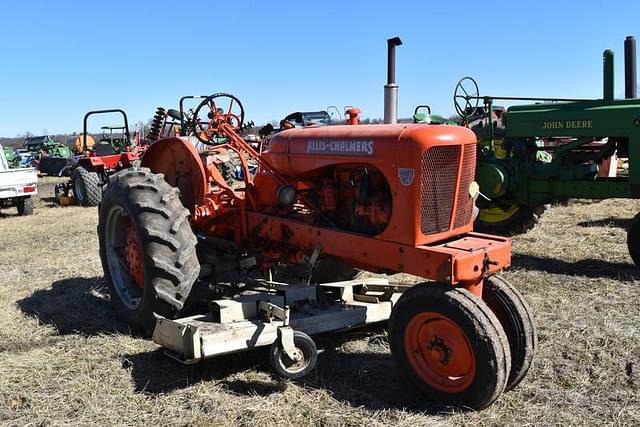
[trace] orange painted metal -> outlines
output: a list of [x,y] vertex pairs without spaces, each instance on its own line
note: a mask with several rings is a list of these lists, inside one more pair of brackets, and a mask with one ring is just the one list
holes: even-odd
[[[385,177],[390,186],[393,202],[391,218],[388,227],[383,232],[374,238],[414,245],[422,245],[443,240],[452,235],[458,235],[472,230],[472,220],[458,227],[426,235],[421,230],[422,155],[434,147],[443,147],[472,145],[475,151],[476,139],[472,131],[462,127],[438,125],[399,124],[394,125],[338,126],[285,130],[273,137],[263,155],[278,172],[286,176],[299,176],[312,175],[326,167],[344,165],[362,164],[377,168]],[[453,174],[458,170],[459,156],[455,163],[446,161],[443,167],[455,168]],[[403,184],[399,177],[404,172],[413,178]],[[425,186],[439,186],[437,182],[424,182]],[[440,179],[437,173],[435,177],[427,176],[429,180]],[[450,194],[451,200],[455,200],[455,194]],[[459,190],[469,193],[468,188]]]
[[[228,138],[225,144],[215,146],[212,151],[227,149],[235,151],[241,157],[244,171],[244,188],[230,188],[215,167],[201,160],[208,154],[198,152],[187,140],[171,138],[155,142],[145,154],[141,165],[163,173],[170,184],[180,189],[182,201],[193,215],[191,224],[202,233],[235,240],[241,246],[261,249],[262,265],[268,267],[279,260],[302,260],[320,247],[323,256],[335,256],[357,267],[377,272],[405,272],[431,280],[464,287],[481,297],[483,279],[510,265],[511,241],[507,238],[473,233],[471,213],[473,202],[469,190],[475,168],[475,135],[469,129],[454,126],[414,124],[352,126],[336,126],[285,130],[272,137],[264,151],[260,154],[235,133],[232,124],[216,122],[217,130]],[[378,172],[387,181],[391,199],[388,205],[373,199],[367,207],[356,206],[354,212],[376,224],[386,224],[386,228],[374,235],[351,232],[336,227],[315,225],[326,221],[321,210],[331,210],[335,205],[334,189],[325,181],[351,169],[366,168],[372,177]],[[278,193],[284,187],[295,188],[297,200],[289,207],[279,206]],[[312,180],[320,180],[322,200],[308,198]],[[260,166],[254,179],[247,171],[246,158],[252,158]],[[354,190],[345,189],[341,197],[353,197]],[[288,215],[295,209],[296,215]]]
[[509,238],[474,233],[470,233],[445,243],[417,246],[376,239],[369,236],[305,224],[300,222],[258,213],[248,212],[248,224],[250,235],[254,240],[259,238],[286,244],[293,249],[299,249],[310,255],[318,245],[322,248],[322,254],[335,256],[366,270],[382,272],[405,272],[442,283],[457,284],[466,287],[478,286],[486,276],[493,274],[510,265],[511,243]]
[[163,173],[167,182],[180,190],[182,203],[194,214],[197,206],[202,204],[205,196],[209,191],[209,178],[200,159],[200,155],[192,144],[179,138],[166,138],[158,141],[151,145],[146,151],[141,162],[141,167],[149,167],[154,173]]
[[458,393],[467,389],[474,379],[476,370],[475,356],[471,344],[463,331],[457,324],[447,317],[437,312],[424,312],[414,316],[409,322],[405,330],[404,345],[408,361],[416,375],[427,384],[436,389],[446,393]]
[[359,125],[359,117],[361,113],[361,110],[357,108],[353,107],[346,110],[345,113],[348,117],[347,118],[347,125]]

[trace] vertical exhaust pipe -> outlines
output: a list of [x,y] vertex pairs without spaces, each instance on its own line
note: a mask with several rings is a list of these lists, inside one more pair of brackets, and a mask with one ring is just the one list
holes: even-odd
[[603,99],[608,100],[614,100],[614,52],[610,49],[606,49],[603,54]]
[[398,107],[398,86],[395,82],[395,47],[403,44],[399,37],[395,37],[387,40],[388,50],[387,79],[387,83],[384,87],[384,124],[392,124],[397,123]]
[[624,43],[625,65],[625,98],[628,99],[637,97],[637,76],[636,65],[637,67],[636,58],[636,39],[632,36],[627,36]]

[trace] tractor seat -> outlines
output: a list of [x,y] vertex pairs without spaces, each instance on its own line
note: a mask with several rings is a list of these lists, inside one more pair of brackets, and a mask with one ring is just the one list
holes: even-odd
[[112,155],[116,154],[116,153],[110,141],[106,140],[100,140],[93,146],[93,150],[96,154],[98,156],[105,156]]
[[167,115],[175,120],[180,121],[184,120],[183,119],[183,115],[181,112],[174,109],[171,109],[167,110]]

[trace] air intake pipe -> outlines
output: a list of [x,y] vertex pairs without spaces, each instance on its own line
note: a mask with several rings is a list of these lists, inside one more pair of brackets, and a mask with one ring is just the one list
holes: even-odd
[[384,124],[390,124],[397,123],[398,109],[398,86],[395,82],[395,47],[403,44],[399,37],[395,37],[387,40],[388,50],[387,77],[387,83],[384,87]]
[[610,49],[606,49],[603,54],[603,99],[608,100],[614,100],[614,52]]
[[636,65],[637,67],[636,58],[636,39],[632,36],[627,36],[624,43],[625,67],[625,98],[629,99],[637,97],[637,76]]

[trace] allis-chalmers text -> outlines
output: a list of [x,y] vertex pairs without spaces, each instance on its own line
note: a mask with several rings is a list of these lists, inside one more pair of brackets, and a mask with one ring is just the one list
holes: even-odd
[[307,140],[307,153],[326,153],[350,155],[357,155],[361,154],[372,155],[374,150],[374,142],[369,140]]

